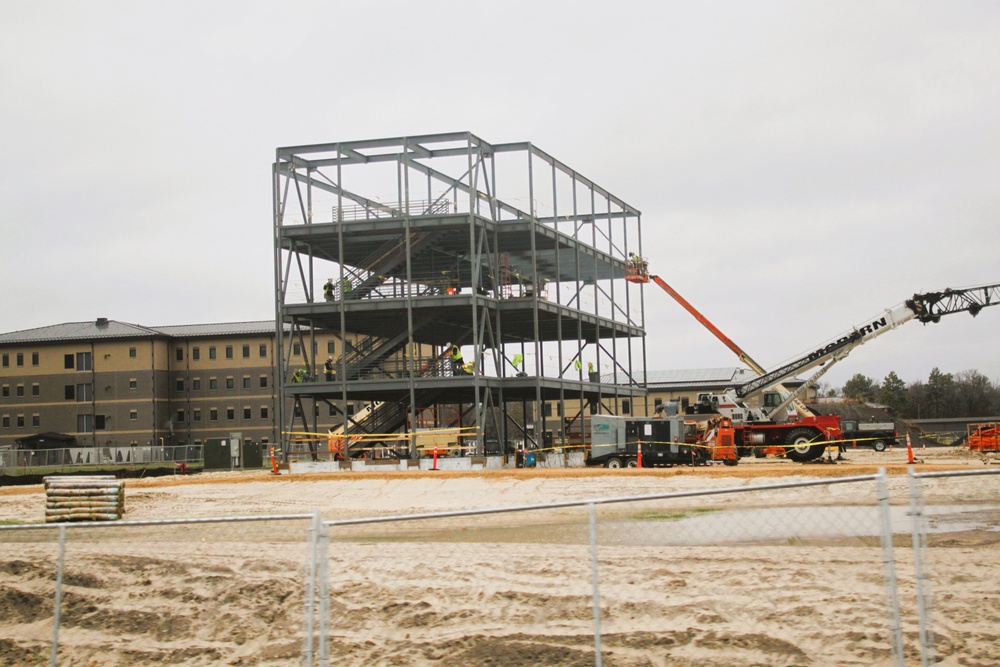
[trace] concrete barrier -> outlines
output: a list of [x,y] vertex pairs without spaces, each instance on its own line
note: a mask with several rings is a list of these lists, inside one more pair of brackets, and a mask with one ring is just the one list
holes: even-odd
[[[431,470],[434,465],[433,459],[429,458],[405,459],[397,461],[392,459],[339,461],[291,461],[289,465],[289,474],[300,474],[349,471],[360,472],[370,472],[419,470]],[[487,457],[437,457],[437,470],[471,470],[500,469],[504,467],[503,458],[499,456]]]

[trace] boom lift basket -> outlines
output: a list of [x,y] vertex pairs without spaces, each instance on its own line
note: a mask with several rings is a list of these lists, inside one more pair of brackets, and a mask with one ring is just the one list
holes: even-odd
[[629,282],[640,284],[648,283],[650,279],[648,270],[648,266],[644,261],[640,263],[629,262],[626,266],[626,271],[625,280]]

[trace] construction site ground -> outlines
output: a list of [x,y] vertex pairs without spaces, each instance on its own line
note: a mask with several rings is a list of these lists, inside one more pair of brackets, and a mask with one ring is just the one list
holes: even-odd
[[[598,519],[604,664],[610,667],[797,666],[889,665],[890,660],[882,552],[876,532],[857,533],[877,511],[875,485],[869,481],[787,489],[753,489],[793,481],[871,474],[887,469],[903,601],[903,628],[909,663],[918,659],[909,528],[909,471],[987,470],[982,456],[955,448],[918,448],[911,466],[904,447],[892,451],[848,450],[848,460],[833,464],[747,459],[738,465],[647,469],[510,469],[475,472],[355,472],[272,475],[270,469],[126,480],[125,521],[309,513],[317,509],[329,520],[503,507],[739,487],[749,492],[600,506]],[[583,507],[330,528],[331,665],[583,667],[594,664],[587,509]],[[186,524],[68,531],[58,664],[67,666],[164,664],[187,667],[218,665],[300,666],[308,518],[292,521]],[[1000,665],[1000,644],[993,629],[1000,620],[998,477],[981,475],[928,481],[924,502],[956,517],[975,510],[976,522],[930,536],[938,664],[946,667]],[[34,531],[0,532],[0,666],[45,663],[51,646],[56,553],[52,535],[39,539]],[[42,523],[46,495],[40,485],[0,488],[0,524]],[[782,530],[802,515],[812,524],[847,530],[821,542],[796,537],[727,544],[729,536],[748,530]],[[717,527],[714,534],[692,531],[697,546],[660,544],[702,517]]]
[[[262,514],[319,510],[331,518],[364,515],[367,509],[373,513],[427,511],[437,508],[468,509],[519,504],[523,492],[523,502],[554,502],[620,495],[635,495],[726,486],[726,479],[737,485],[755,481],[871,475],[884,468],[889,476],[905,476],[909,469],[924,471],[969,470],[1000,463],[1000,452],[973,452],[957,447],[930,447],[913,449],[915,464],[909,464],[905,446],[880,453],[861,447],[843,452],[844,461],[824,462],[836,458],[836,451],[812,463],[802,464],[779,458],[742,458],[737,466],[713,465],[610,470],[599,467],[569,468],[511,468],[477,471],[412,471],[273,474],[270,469],[214,472],[126,480],[126,520]],[[0,487],[0,522],[38,522],[44,517],[44,488],[40,485]],[[184,513],[165,512],[158,502],[176,494],[187,497]],[[429,489],[421,482],[419,493],[410,496],[403,490],[420,480],[434,480],[437,484]],[[299,487],[316,486],[324,490],[293,490]],[[462,490],[480,487],[479,491],[465,495]],[[436,491],[441,497],[440,503],[433,500]],[[191,487],[191,492],[181,491],[178,487]],[[451,489],[443,484],[452,479]]]

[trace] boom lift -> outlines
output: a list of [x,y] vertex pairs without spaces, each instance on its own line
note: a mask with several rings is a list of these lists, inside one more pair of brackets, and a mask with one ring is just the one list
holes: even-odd
[[[770,371],[766,371],[659,277],[649,275],[645,262],[630,262],[626,277],[631,283],[646,283],[651,279],[666,291],[760,376],[754,379],[718,394],[701,394],[694,409],[699,412],[719,414],[732,420],[736,450],[740,456],[761,452],[764,447],[783,446],[786,456],[794,461],[805,462],[821,457],[826,446],[824,441],[839,439],[842,433],[839,417],[816,415],[797,399],[797,393],[788,392],[780,383],[799,373],[821,366],[821,370],[808,379],[798,391],[802,391],[857,347],[915,318],[925,324],[939,322],[942,316],[965,311],[975,316],[985,307],[1000,303],[1000,284],[954,289],[918,294],[812,352]],[[776,404],[766,402],[764,407],[750,407],[746,400],[772,387],[785,399]],[[791,420],[786,408],[791,404],[795,406],[799,418]]]

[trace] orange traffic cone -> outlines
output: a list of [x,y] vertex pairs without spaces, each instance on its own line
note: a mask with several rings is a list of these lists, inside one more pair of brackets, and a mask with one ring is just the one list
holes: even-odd
[[915,464],[915,463],[911,441],[909,433],[908,432],[906,438],[907,444],[908,464]]
[[643,468],[642,453],[642,449],[641,440],[637,440],[637,468]]

